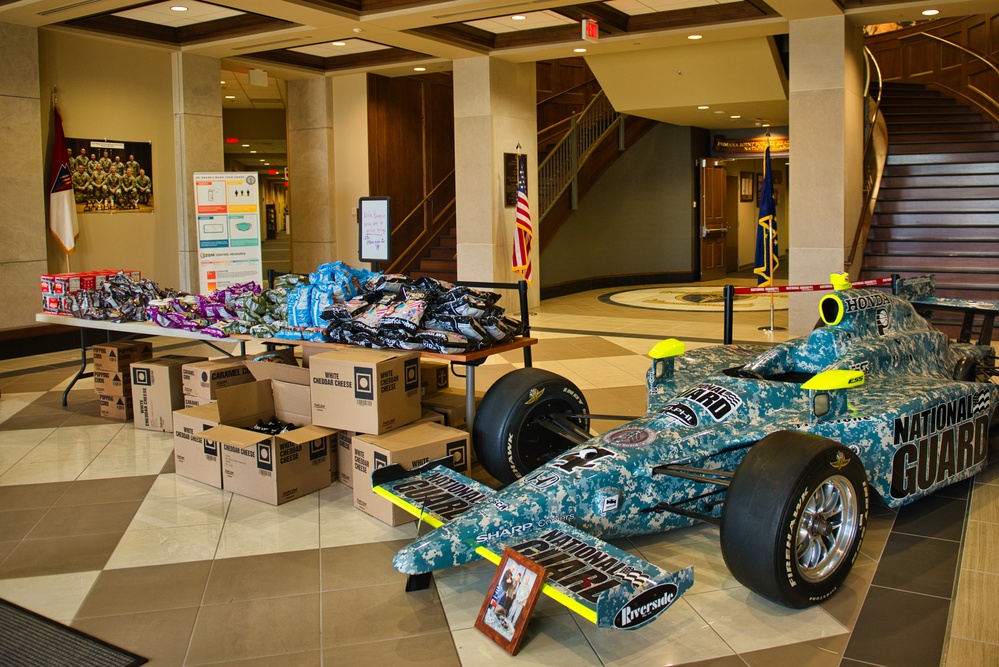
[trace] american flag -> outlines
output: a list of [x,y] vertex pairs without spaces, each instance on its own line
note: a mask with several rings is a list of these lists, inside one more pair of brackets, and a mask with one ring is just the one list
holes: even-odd
[[512,268],[514,272],[521,273],[527,282],[531,283],[532,269],[530,255],[533,236],[533,231],[526,187],[526,155],[518,155],[518,179],[515,223],[516,227],[512,260]]

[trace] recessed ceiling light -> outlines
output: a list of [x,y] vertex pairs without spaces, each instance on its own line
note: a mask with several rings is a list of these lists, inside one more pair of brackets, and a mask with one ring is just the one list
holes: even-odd
[[708,106],[710,105],[701,105],[697,107],[697,109],[704,110],[711,108]]
[[265,159],[259,159],[259,162],[265,162]]
[[719,114],[724,114],[725,112],[721,110],[717,110],[712,113]]
[[691,34],[693,35],[688,35],[687,38],[691,40],[697,40],[702,39],[702,35],[696,34]]
[[513,15],[512,17],[511,15],[511,19],[517,21],[525,20],[527,16],[521,15]]
[[762,123],[762,127],[769,127],[772,125],[769,123]]
[[940,14],[939,10],[933,9],[928,9],[921,12],[921,14],[925,16],[934,16]]
[[740,115],[731,115],[730,118],[731,119],[735,120],[736,119],[740,119],[743,117]]
[[234,99],[237,97],[233,95],[227,95],[226,94],[225,99]]
[[255,150],[251,150],[250,153],[253,154],[257,153],[257,151]]
[[575,53],[583,53],[587,52],[587,48],[583,48],[579,47],[581,48],[574,48],[573,51]]
[[270,166],[270,163],[269,162],[265,162],[265,166]]
[[414,67],[414,71],[418,72],[422,72],[426,71],[426,68],[424,67]]
[[221,80],[220,83],[221,85],[225,85],[226,83],[226,81],[225,80]]
[[332,44],[330,45],[337,47],[341,47],[346,46],[346,43],[342,41],[335,41],[330,43]]
[[249,144],[241,144],[241,147],[248,148],[249,146]]
[[177,5],[169,7],[172,9],[170,10],[179,12],[188,11],[188,8],[184,6]]

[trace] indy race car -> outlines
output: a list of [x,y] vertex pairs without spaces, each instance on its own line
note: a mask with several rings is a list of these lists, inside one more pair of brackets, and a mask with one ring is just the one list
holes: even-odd
[[[854,289],[844,280],[819,303],[822,324],[807,336],[776,345],[726,345],[685,352],[681,342],[669,339],[652,348],[646,415],[594,437],[588,429],[593,416],[582,393],[568,380],[542,369],[524,368],[501,377],[484,396],[473,426],[474,447],[484,469],[506,486],[498,491],[456,472],[446,459],[409,471],[395,464],[372,473],[373,489],[435,528],[398,552],[393,565],[416,581],[434,571],[485,558],[497,564],[507,546],[548,569],[544,592],[599,626],[634,630],[657,618],[693,584],[693,567],[671,573],[609,544],[604,540],[671,530],[703,521],[719,525],[721,551],[731,573],[754,593],[792,608],[807,607],[833,596],[849,573],[863,541],[872,493],[895,509],[979,472],[986,466],[990,432],[999,433],[999,385],[995,384],[994,350],[989,346],[952,342],[917,313],[912,301],[935,298],[933,276],[896,281],[894,295],[875,289]],[[967,302],[970,308],[999,305]]]

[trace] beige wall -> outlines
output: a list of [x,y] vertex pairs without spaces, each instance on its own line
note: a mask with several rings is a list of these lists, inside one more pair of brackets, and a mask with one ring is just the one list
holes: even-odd
[[[175,287],[179,284],[176,188],[174,122],[170,51],[136,47],[125,43],[41,29],[38,34],[41,91],[46,91],[41,100],[43,146],[50,146],[50,96],[46,93],[56,86],[66,137],[151,142],[155,212],[151,213],[79,214],[80,232],[76,253],[70,258],[71,271],[108,268],[140,269],[143,275],[166,287]],[[66,271],[65,255],[50,238],[48,244],[48,268],[54,271]]]

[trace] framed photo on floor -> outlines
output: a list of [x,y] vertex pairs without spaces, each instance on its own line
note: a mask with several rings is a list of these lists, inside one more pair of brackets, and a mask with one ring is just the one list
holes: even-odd
[[545,569],[512,549],[506,547],[474,626],[512,655],[517,654],[535,605],[540,594],[547,574]]

